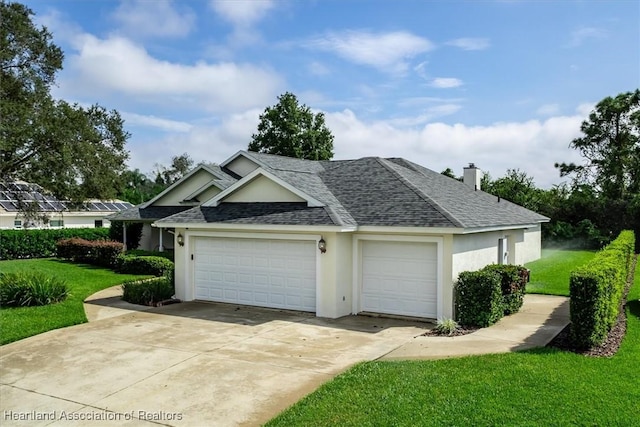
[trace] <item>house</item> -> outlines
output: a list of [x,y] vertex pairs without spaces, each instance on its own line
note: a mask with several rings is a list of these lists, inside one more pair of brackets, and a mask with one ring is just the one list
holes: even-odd
[[481,171],[472,165],[464,170],[464,183],[400,158],[366,158],[337,161],[313,161],[240,151],[222,163],[216,172],[235,178],[209,191],[208,183],[186,196],[187,188],[179,190],[188,178],[163,194],[168,203],[179,203],[197,196],[199,205],[155,221],[152,226],[174,232],[176,296],[181,299],[224,302],[312,312],[321,317],[336,318],[350,314],[369,313],[426,318],[431,319],[453,317],[453,285],[459,273],[466,270],[475,270],[492,263],[525,263],[539,258],[541,253],[541,226],[548,218],[480,190]]
[[[133,204],[119,200],[88,200],[80,205],[74,205],[67,201],[60,200],[48,193],[40,185],[20,181],[15,182],[0,182],[0,229],[47,228],[81,228],[106,227],[110,226],[109,220],[104,220],[104,216],[131,208]],[[36,217],[24,214],[24,206],[33,203],[37,203]]]
[[[134,223],[142,223],[143,225],[139,248],[150,250],[158,250],[173,249],[174,238],[171,229],[151,227],[154,222],[197,206],[213,197],[237,181],[238,177],[222,170],[220,166],[201,164],[149,201],[109,216],[106,218],[113,221],[121,221],[125,224]],[[123,240],[126,246],[126,230]]]

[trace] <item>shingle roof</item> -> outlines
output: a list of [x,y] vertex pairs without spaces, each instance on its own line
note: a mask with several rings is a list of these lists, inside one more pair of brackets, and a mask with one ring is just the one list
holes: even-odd
[[197,223],[226,222],[254,224],[324,225],[353,226],[388,226],[468,228],[526,225],[548,220],[543,216],[515,204],[480,191],[476,191],[463,183],[403,159],[397,158],[386,159],[374,157],[340,161],[312,161],[248,152],[242,152],[262,166],[261,167],[289,184],[326,205],[321,208],[309,208],[298,203],[222,203],[215,207],[197,207],[158,222]]
[[146,208],[142,208],[139,206],[135,206],[131,208],[108,216],[106,218],[113,221],[153,221],[168,217],[182,212],[191,208],[191,206],[151,206]]
[[308,207],[306,203],[298,203],[282,202],[280,203],[224,203],[216,207],[197,207],[175,216],[180,218],[180,222],[191,223],[207,223],[211,222],[222,223],[251,224],[264,224],[283,225],[294,224],[317,225],[335,225],[326,207]]

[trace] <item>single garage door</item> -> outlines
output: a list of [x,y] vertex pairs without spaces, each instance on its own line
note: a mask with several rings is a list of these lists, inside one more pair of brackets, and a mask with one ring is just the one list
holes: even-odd
[[362,241],[362,286],[361,311],[368,312],[431,318],[437,318],[437,245],[433,243],[400,242],[378,241]]
[[316,312],[316,245],[314,241],[267,239],[196,237],[194,242],[195,298],[201,300]]

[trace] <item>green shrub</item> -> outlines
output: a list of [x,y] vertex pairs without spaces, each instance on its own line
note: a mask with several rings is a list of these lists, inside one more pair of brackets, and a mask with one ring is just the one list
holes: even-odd
[[56,256],[56,242],[62,239],[67,239],[76,237],[88,240],[104,240],[108,238],[109,229],[105,228],[67,228],[63,229],[35,229],[13,230],[0,230],[0,260],[24,259],[33,258],[43,258]]
[[168,277],[158,277],[140,281],[126,282],[122,284],[123,292],[123,300],[133,304],[148,305],[155,305],[159,302],[172,298],[175,292],[173,282]]
[[111,268],[115,267],[118,257],[123,252],[123,244],[119,242],[109,241],[90,241],[78,238],[72,238],[70,239],[62,239],[56,243],[57,253],[58,257],[76,262],[80,262],[103,267]]
[[492,325],[502,317],[504,311],[502,302],[501,281],[500,274],[490,271],[461,272],[455,286],[455,302],[456,314],[458,322],[465,326],[473,326],[484,327]]
[[121,273],[132,274],[148,274],[156,276],[172,276],[174,268],[174,263],[166,258],[154,256],[142,256],[120,255],[117,260],[116,265],[116,270]]
[[[126,244],[128,249],[132,249],[134,250],[138,248],[142,235],[143,227],[143,223],[139,222],[126,222],[126,234],[127,240]],[[123,221],[111,221],[109,232],[109,239],[114,241],[123,242],[124,239],[123,234]]]
[[574,345],[580,348],[588,349],[603,343],[612,327],[616,323],[625,286],[631,266],[631,258],[634,252],[635,236],[632,231],[623,231],[614,241],[600,252],[587,264],[572,272],[570,279],[570,303],[571,337]]
[[483,271],[491,271],[500,275],[501,279],[501,289],[503,302],[504,315],[509,315],[518,312],[522,306],[524,301],[525,290],[528,274],[528,270],[523,266],[504,264],[492,264],[483,268]]
[[5,307],[38,306],[46,305],[56,303],[65,299],[68,294],[67,286],[65,281],[56,277],[48,276],[42,273],[22,273],[0,273],[0,306]]
[[162,257],[168,259],[173,262],[174,260],[174,251],[171,249],[166,249],[162,252],[158,251],[153,251],[138,249],[128,250],[124,253],[127,255],[136,256],[153,256]]

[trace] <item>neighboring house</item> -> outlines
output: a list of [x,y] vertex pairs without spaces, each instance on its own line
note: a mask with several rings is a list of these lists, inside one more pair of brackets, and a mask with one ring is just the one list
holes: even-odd
[[[367,158],[339,161],[311,161],[240,151],[220,165],[212,175],[236,177],[206,194],[215,179],[203,179],[200,194],[182,189],[193,176],[187,176],[139,211],[151,208],[165,197],[167,206],[181,207],[182,211],[154,222],[154,226],[175,233],[176,294],[179,299],[223,302],[312,312],[319,316],[333,318],[364,312],[435,319],[453,316],[453,284],[461,271],[478,269],[490,263],[523,263],[540,258],[541,249],[541,226],[548,218],[509,202],[480,191],[481,171],[472,165],[464,170],[463,183],[401,158]],[[189,209],[181,204],[196,196],[200,205]],[[206,169],[201,166],[191,173],[206,175]]]
[[[107,219],[126,223],[143,223],[143,228],[139,248],[149,250],[158,250],[173,249],[174,238],[171,229],[162,229],[150,226],[155,221],[192,208],[208,200],[237,181],[238,177],[224,171],[217,165],[202,165],[198,166],[155,197],[149,201],[107,217]],[[124,238],[126,246],[126,232]]]
[[[80,206],[75,206],[66,201],[62,201],[49,194],[39,185],[18,181],[19,182],[4,183],[0,182],[0,229],[47,228],[80,228],[107,227],[111,224],[104,217],[110,214],[131,208],[133,204],[119,200],[88,200]],[[24,215],[23,206],[37,202],[37,219]]]

